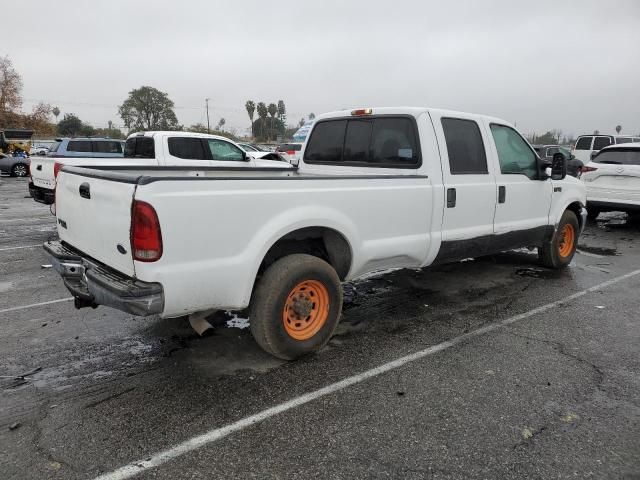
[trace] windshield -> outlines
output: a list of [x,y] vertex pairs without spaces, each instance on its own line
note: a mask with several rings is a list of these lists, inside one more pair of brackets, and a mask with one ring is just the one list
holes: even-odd
[[596,163],[607,164],[634,165],[640,165],[640,149],[627,150],[613,150],[603,151],[592,160]]

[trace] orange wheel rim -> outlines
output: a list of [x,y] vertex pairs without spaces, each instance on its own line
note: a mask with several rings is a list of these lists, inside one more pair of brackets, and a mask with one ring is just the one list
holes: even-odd
[[570,256],[573,250],[576,236],[574,227],[570,224],[566,224],[560,232],[559,242],[558,247],[559,255],[566,258],[566,257]]
[[297,340],[307,340],[313,337],[325,324],[329,315],[329,294],[327,289],[321,282],[314,280],[307,280],[300,283],[293,288],[287,298],[283,310],[283,325],[288,335]]

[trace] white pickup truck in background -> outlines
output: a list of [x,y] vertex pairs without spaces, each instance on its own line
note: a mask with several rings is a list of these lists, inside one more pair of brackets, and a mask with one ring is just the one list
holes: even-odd
[[541,263],[555,269],[570,264],[586,219],[584,184],[566,174],[566,159],[545,165],[524,138],[508,122],[487,116],[423,108],[378,108],[330,113],[316,118],[297,170],[229,170],[210,168],[89,168],[64,167],[58,176],[57,221],[60,241],[44,243],[53,264],[76,299],[76,307],[106,305],[138,315],[180,316],[210,309],[240,310],[250,307],[250,328],[257,342],[270,353],[286,360],[318,350],[329,340],[339,320],[342,303],[341,282],[375,270],[401,267],[416,268],[523,247],[537,247]]
[[58,158],[54,157],[32,158],[30,168],[31,179],[29,183],[29,193],[39,203],[51,204],[55,202],[56,179],[59,171],[64,165],[83,166],[120,166],[124,167],[141,166],[157,166],[195,168],[205,167],[274,168],[291,168],[290,164],[279,159],[278,155],[267,152],[247,152],[230,139],[224,137],[197,133],[170,131],[149,132],[130,134],[125,143],[124,157],[99,158],[89,157],[72,157]]

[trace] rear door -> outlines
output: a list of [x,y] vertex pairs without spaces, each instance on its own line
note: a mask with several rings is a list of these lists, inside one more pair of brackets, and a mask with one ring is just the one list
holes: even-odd
[[134,268],[130,245],[130,230],[132,202],[136,184],[122,181],[114,181],[101,178],[91,178],[62,171],[58,174],[56,197],[56,214],[60,239],[89,256],[129,276],[134,276]]
[[445,261],[480,255],[486,252],[488,246],[489,238],[493,233],[493,223],[496,204],[496,181],[494,169],[487,158],[486,146],[489,140],[481,125],[475,116],[460,113],[450,116],[433,111],[431,114],[441,155],[445,201],[442,229],[442,245],[438,260]]
[[540,174],[537,155],[523,137],[513,127],[496,123],[489,123],[485,126],[492,136],[491,147],[494,153],[493,158],[498,162],[496,166],[496,178],[498,189],[498,200],[495,212],[494,230],[497,235],[509,234],[509,237],[504,237],[509,245],[499,246],[494,249],[511,248],[526,240],[532,243],[523,243],[521,246],[538,244],[547,231],[552,193],[552,185],[550,180],[540,180]]

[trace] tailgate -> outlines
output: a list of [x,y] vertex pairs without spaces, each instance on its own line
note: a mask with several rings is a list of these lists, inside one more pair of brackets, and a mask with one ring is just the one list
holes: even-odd
[[41,157],[31,157],[30,168],[30,173],[35,186],[48,189],[55,189],[54,165],[55,161],[53,158]]
[[94,178],[60,171],[57,179],[56,206],[57,227],[60,239],[94,259],[128,276],[134,276],[134,266],[131,253],[130,238],[131,206],[136,187],[135,183],[127,183],[100,178]]

